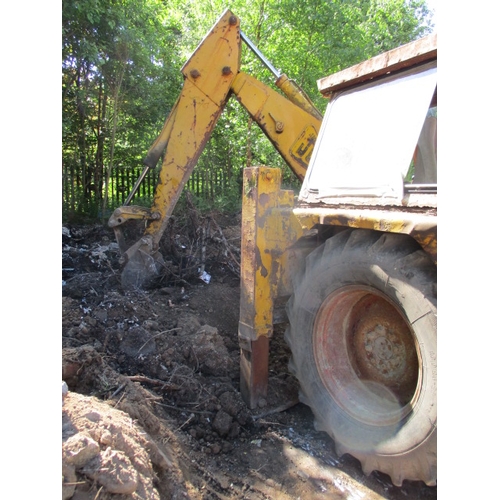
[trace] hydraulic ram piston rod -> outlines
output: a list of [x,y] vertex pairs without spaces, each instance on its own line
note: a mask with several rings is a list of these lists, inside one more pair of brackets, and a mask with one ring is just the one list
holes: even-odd
[[276,79],[276,84],[285,94],[287,98],[319,120],[322,120],[322,116],[309,97],[294,81],[289,79],[285,74],[281,74],[253,43],[241,30],[240,32],[241,38],[268,69],[272,72]]
[[271,63],[260,51],[246,35],[241,31],[240,32],[241,38],[254,53],[262,62],[273,74],[277,79],[280,78],[281,74]]

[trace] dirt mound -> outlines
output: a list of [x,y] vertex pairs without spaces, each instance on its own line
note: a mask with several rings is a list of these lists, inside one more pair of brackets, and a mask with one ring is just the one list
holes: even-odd
[[[122,494],[134,499],[146,498],[156,500],[161,498],[156,483],[156,477],[171,469],[173,464],[167,453],[161,450],[157,444],[131,419],[130,415],[94,398],[70,392],[64,402],[62,427],[63,441],[62,451],[63,455],[63,499],[73,498],[78,488],[78,497],[95,498],[97,487],[100,498],[112,498],[108,494]],[[80,476],[84,476],[86,481],[77,481],[77,469]]]

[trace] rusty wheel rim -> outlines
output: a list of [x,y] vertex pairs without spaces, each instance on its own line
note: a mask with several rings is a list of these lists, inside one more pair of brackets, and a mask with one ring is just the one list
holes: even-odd
[[379,426],[394,424],[409,414],[417,399],[421,382],[421,356],[411,328],[396,305],[376,290],[368,287],[346,286],[330,294],[322,304],[316,317],[313,334],[314,358],[322,382],[338,406],[353,418],[366,424]]

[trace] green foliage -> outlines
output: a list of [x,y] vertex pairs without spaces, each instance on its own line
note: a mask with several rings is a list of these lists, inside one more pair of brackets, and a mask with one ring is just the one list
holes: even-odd
[[[63,193],[64,214],[101,215],[104,208],[108,212],[117,201],[106,198],[122,186],[110,177],[121,169],[132,169],[136,177],[149,147],[155,139],[183,87],[180,68],[228,6],[223,0],[190,0],[165,2],[161,0],[62,0],[62,103]],[[316,81],[320,78],[384,51],[422,36],[428,31],[429,14],[424,0],[258,0],[254,2],[234,0],[229,7],[241,20],[242,29],[274,65],[302,86],[321,111],[327,104],[317,90]],[[230,100],[195,168],[194,174],[200,179],[217,177],[218,184],[208,192],[198,192],[201,182],[192,181],[188,186],[198,203],[224,210],[239,209],[242,173],[244,166],[262,164],[283,169],[284,185],[298,190],[299,185],[276,150],[235,100]],[[243,44],[241,69],[273,87],[275,78]],[[139,200],[148,206],[151,199],[147,199]]]
[[[66,204],[75,212],[87,210],[88,199],[98,204],[102,198],[106,181],[106,170],[111,164],[118,165],[136,164],[146,151],[145,139],[151,141],[175,99],[182,80],[174,69],[179,66],[177,47],[178,28],[162,13],[162,4],[156,0],[141,2],[98,0],[78,0],[70,2],[66,0],[63,4],[62,20],[63,42],[62,61],[63,117],[63,164],[71,185],[67,183],[63,186]],[[145,130],[152,130],[146,138]]]

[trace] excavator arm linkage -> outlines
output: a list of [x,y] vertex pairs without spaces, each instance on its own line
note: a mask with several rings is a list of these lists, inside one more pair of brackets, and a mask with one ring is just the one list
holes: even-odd
[[[128,206],[132,193],[123,207],[117,208],[109,220],[109,226],[114,228],[122,255],[122,285],[127,288],[144,286],[161,271],[163,260],[158,250],[160,241],[175,206],[229,98],[233,95],[249,113],[266,135],[299,179],[303,180],[321,122],[321,114],[316,110],[307,96],[284,75],[280,75],[276,83],[287,97],[240,70],[241,44],[242,35],[238,18],[227,9],[183,67],[184,84],[181,92],[158,137],[149,150],[145,160],[146,170],[155,166],[163,153],[164,157],[151,209]],[[131,219],[143,219],[147,222],[143,237],[129,248],[126,248],[121,226]]]

